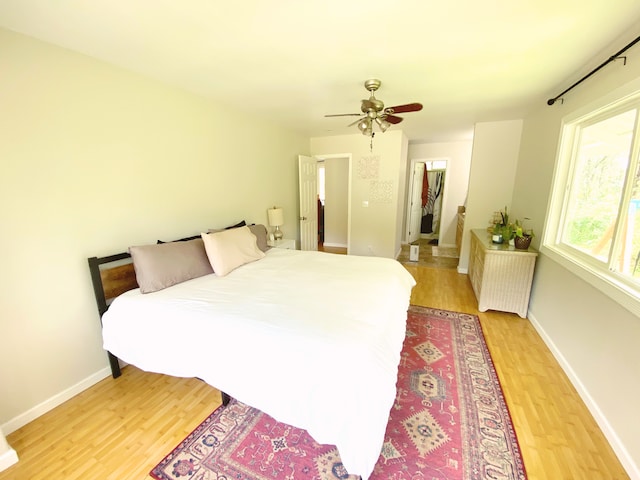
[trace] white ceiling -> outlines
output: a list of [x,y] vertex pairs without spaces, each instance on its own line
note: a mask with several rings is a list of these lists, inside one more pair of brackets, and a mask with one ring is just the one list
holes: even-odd
[[404,122],[391,128],[404,130],[411,141],[445,141],[470,138],[473,122],[519,118],[533,105],[541,105],[616,52],[606,50],[615,41],[618,49],[640,34],[640,0],[454,0],[435,2],[424,0],[240,0],[223,2],[214,0],[0,0],[0,26],[56,44],[195,92],[315,136],[357,133],[356,127],[346,128],[353,118],[324,118],[325,113],[359,113],[360,100],[369,96],[362,84],[368,78],[381,78],[382,85],[376,96],[388,106],[420,101],[425,107],[421,112],[403,114]]

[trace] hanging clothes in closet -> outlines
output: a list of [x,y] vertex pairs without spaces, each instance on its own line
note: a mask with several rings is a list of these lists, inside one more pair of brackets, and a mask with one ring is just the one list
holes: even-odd
[[439,221],[441,212],[442,192],[444,177],[444,171],[431,171],[426,172],[428,189],[426,204],[423,198],[423,206],[421,228],[421,233],[429,234],[434,233],[439,233]]
[[425,163],[423,174],[422,190],[422,194],[421,198],[422,202],[421,204],[423,209],[426,207],[428,200],[429,190],[429,186],[428,173],[426,164]]

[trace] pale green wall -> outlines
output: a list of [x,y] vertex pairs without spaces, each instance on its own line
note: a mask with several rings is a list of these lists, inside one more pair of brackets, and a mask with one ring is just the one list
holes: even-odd
[[[377,256],[395,258],[400,253],[403,215],[403,206],[405,202],[406,166],[406,156],[408,140],[402,131],[396,130],[376,135],[373,144],[373,153],[370,148],[370,138],[360,134],[311,138],[311,154],[316,156],[346,154],[352,154],[351,191],[350,254]],[[359,161],[372,155],[379,157],[379,168],[375,178],[363,178]],[[377,197],[374,193],[373,186],[376,182],[390,186],[389,196]],[[363,202],[367,202],[368,206],[364,206]]]
[[[445,180],[439,239],[439,244],[446,246],[455,246],[458,207],[464,205],[468,191],[472,144],[472,140],[467,141],[430,143],[410,143],[408,151],[408,172],[411,172],[410,166],[412,160],[439,159],[448,158]],[[406,218],[404,225],[405,238],[407,233]],[[408,184],[412,181],[409,175]]]
[[325,171],[325,185],[326,199],[324,209],[324,243],[327,246],[342,247],[347,247],[348,235],[348,216],[349,204],[348,200],[349,184],[349,158],[329,158],[324,161]]
[[271,125],[269,121],[227,109],[204,99],[84,56],[0,29],[0,251],[4,252],[0,280],[0,425],[6,433],[106,374],[107,358],[101,346],[101,334],[86,258],[120,252],[133,244],[155,243],[158,238],[168,240],[240,221],[266,223],[266,209],[273,204],[284,207],[287,231],[297,236],[297,154],[308,153],[308,138]]
[[458,270],[466,273],[468,267],[470,244],[470,229],[488,228],[494,212],[510,208],[523,123],[523,120],[506,120],[493,122],[480,122],[475,125],[470,168],[468,196],[463,235]]
[[[632,478],[640,479],[640,417],[637,410],[640,392],[640,319],[547,256],[543,249],[537,263],[534,279],[529,316],[567,372],[612,444]],[[640,77],[640,50],[637,46],[627,52],[626,66],[620,61],[612,63],[565,96],[564,101],[548,107],[542,98],[539,107],[525,118],[519,159],[513,191],[512,212],[519,217],[529,216],[537,234],[533,246],[539,246],[546,214],[557,150],[562,117],[606,95],[628,82]],[[608,48],[607,52],[617,51],[636,36],[635,31],[631,36]],[[594,59],[594,66],[604,59]],[[549,92],[552,97],[558,92]]]

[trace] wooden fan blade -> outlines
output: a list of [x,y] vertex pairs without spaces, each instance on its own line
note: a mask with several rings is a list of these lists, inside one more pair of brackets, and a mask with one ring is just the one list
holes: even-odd
[[358,118],[357,120],[349,124],[348,127],[350,127],[354,125],[355,125],[361,121],[361,118]]
[[394,115],[390,115],[388,114],[384,116],[383,115],[383,119],[392,124],[397,124],[403,121],[403,118]]
[[325,115],[325,117],[334,117],[351,116],[360,116],[363,114],[359,113],[351,113],[349,114],[333,114]]
[[391,114],[402,113],[413,112],[422,110],[423,106],[419,103],[413,103],[409,104],[401,105],[386,108],[385,111]]

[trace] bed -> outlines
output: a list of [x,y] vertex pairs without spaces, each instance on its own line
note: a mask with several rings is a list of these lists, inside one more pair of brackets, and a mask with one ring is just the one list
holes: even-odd
[[[404,336],[411,289],[416,284],[413,278],[396,260],[259,247],[258,258],[244,262],[228,271],[222,263],[211,260],[215,255],[205,243],[205,253],[214,272],[188,279],[144,294],[138,265],[117,265],[114,272],[104,265],[126,259],[128,253],[90,259],[96,292],[103,327],[103,339],[115,376],[119,375],[118,358],[143,370],[182,377],[198,377],[229,395],[270,415],[279,421],[305,429],[320,443],[336,445],[345,468],[351,473],[368,479],[380,454],[389,413],[396,394],[396,378]],[[202,234],[204,242],[228,233]],[[111,277],[115,278],[116,288],[104,288],[112,283]],[[107,308],[109,296],[116,297]],[[201,244],[195,239],[185,243]]]

